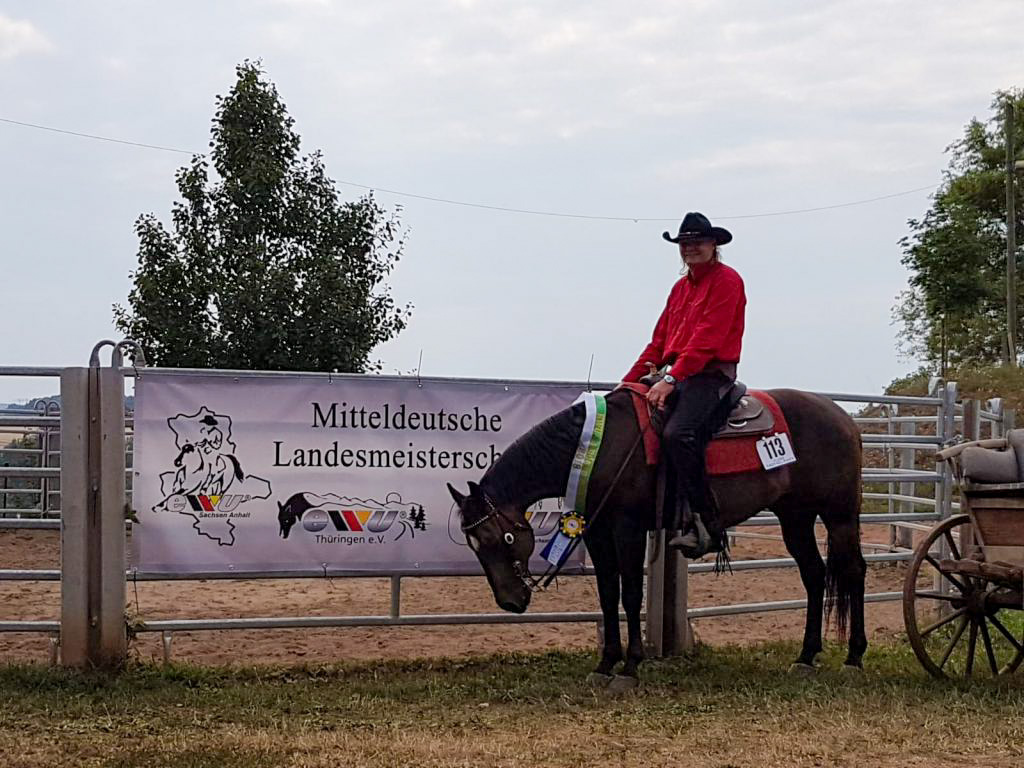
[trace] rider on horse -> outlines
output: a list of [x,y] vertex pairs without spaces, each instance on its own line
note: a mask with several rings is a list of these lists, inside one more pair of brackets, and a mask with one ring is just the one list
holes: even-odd
[[638,382],[650,369],[670,366],[664,377],[650,388],[647,398],[652,407],[664,411],[663,442],[677,480],[677,505],[684,499],[690,503],[693,526],[670,541],[670,546],[681,549],[689,558],[724,549],[725,540],[705,472],[705,453],[712,436],[728,416],[725,399],[734,381],[741,350],[746,300],[742,278],[735,270],[721,262],[718,246],[731,242],[732,234],[720,227],[714,227],[702,213],[691,212],[685,215],[676,237],[664,232],[664,239],[677,244],[686,268],[682,278],[674,284],[651,340],[622,382]]

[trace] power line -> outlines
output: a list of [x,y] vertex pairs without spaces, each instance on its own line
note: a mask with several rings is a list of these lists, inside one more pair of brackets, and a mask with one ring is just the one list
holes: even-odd
[[[503,207],[434,197],[370,186],[339,180],[338,183],[363,189],[434,202],[506,212],[556,217],[595,220],[634,222],[656,222],[677,221],[679,217],[647,218],[643,217],[587,215]],[[856,206],[912,194],[923,191],[935,189],[937,185],[931,184],[925,186],[881,196],[860,200],[818,207],[750,214],[734,215],[713,215],[709,217],[716,220],[730,220],[771,217],[807,213]]]
[[170,152],[186,154],[199,154],[185,150],[118,139],[68,130],[8,119],[4,118],[0,118],[1,122],[62,134],[102,141]]
[[718,216],[717,219],[746,219],[797,214],[821,211],[856,206],[912,194],[928,190],[933,190],[937,187],[936,183],[925,186],[881,196],[856,201],[817,207],[765,213],[728,216]]
[[[590,215],[528,209],[491,205],[431,196],[373,186],[338,179],[339,184],[375,192],[381,192],[397,196],[451,205],[510,213],[574,219],[631,222],[675,222],[679,217],[642,217]],[[930,185],[865,199],[817,207],[738,215],[716,215],[711,217],[717,220],[732,220],[773,217],[809,213],[858,206],[935,189],[937,185]],[[199,152],[108,137],[25,122],[0,117],[0,122],[61,134],[118,144],[189,155],[204,154]]]

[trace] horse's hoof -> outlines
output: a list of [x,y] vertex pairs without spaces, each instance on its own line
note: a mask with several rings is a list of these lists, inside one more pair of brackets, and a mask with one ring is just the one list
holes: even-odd
[[591,672],[586,679],[588,685],[597,688],[607,688],[613,679],[613,675],[596,672]]
[[606,688],[608,693],[614,696],[621,695],[635,689],[639,686],[639,678],[616,674]]
[[817,674],[817,667],[812,665],[799,662],[791,664],[788,671],[789,675],[796,677],[808,678],[813,677]]

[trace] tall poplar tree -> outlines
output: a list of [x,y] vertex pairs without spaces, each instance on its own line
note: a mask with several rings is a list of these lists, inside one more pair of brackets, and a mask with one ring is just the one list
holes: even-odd
[[411,307],[397,307],[385,282],[400,257],[403,241],[397,214],[384,210],[370,194],[354,201],[342,201],[333,181],[327,177],[320,152],[300,156],[300,139],[274,85],[265,78],[259,64],[246,61],[237,67],[237,81],[226,96],[218,96],[208,155],[198,155],[175,175],[181,199],[173,204],[170,232],[152,213],[139,216],[135,226],[139,238],[138,265],[126,306],[114,305],[115,322],[119,330],[142,344],[150,364],[168,367],[364,372],[377,368],[371,350],[404,329]]

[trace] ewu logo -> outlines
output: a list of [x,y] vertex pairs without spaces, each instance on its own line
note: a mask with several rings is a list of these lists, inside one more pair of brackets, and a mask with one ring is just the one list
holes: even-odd
[[348,544],[371,543],[384,543],[386,532],[395,531],[394,542],[400,539],[408,532],[413,539],[417,530],[425,531],[428,524],[423,506],[414,502],[403,502],[400,494],[394,492],[387,494],[383,503],[372,499],[362,499],[331,494],[316,494],[309,491],[292,494],[284,503],[278,501],[278,516],[281,538],[287,539],[297,524],[301,522],[299,529],[315,535],[317,543],[343,543]]
[[539,503],[536,508],[529,509],[525,512],[525,516],[533,529],[535,534],[535,538],[540,539],[546,538],[553,534],[559,522],[562,512],[561,508],[562,506],[560,499],[557,508],[545,510]]
[[[192,511],[199,512],[203,511],[210,512],[216,511],[223,512],[232,512],[241,504],[251,499],[250,495],[234,494],[227,495],[187,495],[174,497],[169,505],[173,511],[184,511],[184,506],[180,500],[185,499]],[[181,506],[181,509],[173,509],[177,506]]]
[[359,533],[366,531],[374,533],[381,533],[390,529],[399,514],[399,510],[337,509],[312,509],[306,515],[302,522],[302,527],[308,531],[317,532],[326,528],[329,521],[337,531]]

